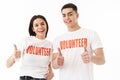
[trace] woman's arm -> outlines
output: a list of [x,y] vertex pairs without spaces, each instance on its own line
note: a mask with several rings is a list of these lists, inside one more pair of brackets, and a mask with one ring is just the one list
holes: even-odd
[[45,75],[45,78],[48,80],[52,80],[52,79],[54,76],[53,69],[52,71],[51,63],[48,65],[48,69],[49,73]]
[[6,64],[7,68],[11,67],[15,62],[16,60],[17,59],[21,57],[21,52],[18,50],[16,45],[14,45],[14,50],[15,50],[13,54],[7,59]]
[[14,54],[12,54],[7,60],[6,64],[7,68],[11,67],[15,62]]

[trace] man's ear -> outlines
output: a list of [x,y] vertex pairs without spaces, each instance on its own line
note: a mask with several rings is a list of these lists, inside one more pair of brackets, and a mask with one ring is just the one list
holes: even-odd
[[79,13],[77,13],[77,18],[79,18]]

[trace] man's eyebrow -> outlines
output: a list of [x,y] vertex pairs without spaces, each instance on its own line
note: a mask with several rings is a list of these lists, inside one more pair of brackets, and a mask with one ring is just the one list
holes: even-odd
[[[70,14],[74,12],[69,12],[66,14]],[[65,15],[65,13],[61,14],[64,15]]]

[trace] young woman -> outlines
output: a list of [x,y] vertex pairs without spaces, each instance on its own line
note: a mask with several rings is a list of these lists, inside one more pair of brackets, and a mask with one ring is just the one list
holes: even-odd
[[52,79],[54,75],[51,68],[51,64],[50,61],[51,63],[52,43],[46,39],[48,31],[48,23],[45,17],[41,15],[35,15],[31,18],[29,26],[29,33],[30,37],[25,38],[20,44],[19,46],[18,44],[18,49],[16,45],[14,45],[15,49],[14,53],[9,57],[6,63],[7,67],[11,67],[16,61],[16,59],[22,58],[21,59],[22,64],[21,62],[20,75],[20,80],[50,80]]

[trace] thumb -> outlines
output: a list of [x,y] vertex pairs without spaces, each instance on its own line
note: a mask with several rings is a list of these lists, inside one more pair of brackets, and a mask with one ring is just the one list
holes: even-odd
[[44,75],[45,78],[49,77],[48,76],[48,73]]
[[58,48],[58,55],[61,56],[62,56],[62,54],[60,48]]
[[14,46],[14,50],[17,50],[17,47],[15,43]]
[[84,52],[88,52],[86,47],[84,45]]

